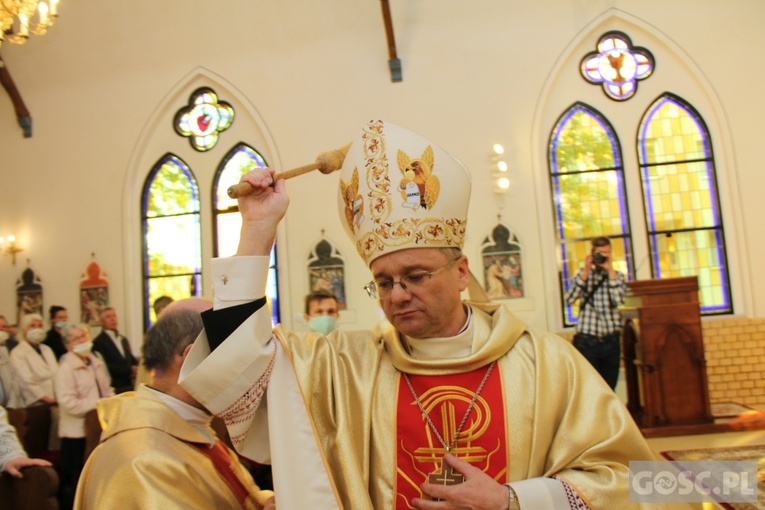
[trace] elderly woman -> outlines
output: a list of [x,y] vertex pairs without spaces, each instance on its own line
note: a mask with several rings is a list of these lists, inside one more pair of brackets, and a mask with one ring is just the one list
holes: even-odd
[[43,318],[38,314],[28,314],[23,316],[19,322],[18,336],[20,340],[18,345],[10,353],[10,360],[17,376],[22,397],[21,408],[40,403],[52,404],[56,403],[53,379],[58,367],[56,356],[50,348],[42,343],[46,336],[46,332],[43,328]]
[[59,367],[55,377],[55,388],[60,410],[59,435],[61,439],[60,458],[61,494],[63,508],[70,507],[81,471],[84,463],[83,459],[86,445],[85,432],[85,416],[88,411],[94,410],[98,399],[115,395],[107,369],[103,361],[92,353],[92,342],[88,326],[83,323],[63,328],[62,335],[67,353],[61,358]]

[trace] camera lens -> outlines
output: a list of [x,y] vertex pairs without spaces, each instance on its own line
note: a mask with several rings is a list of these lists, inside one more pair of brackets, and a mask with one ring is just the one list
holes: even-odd
[[601,253],[596,251],[593,255],[593,262],[596,264],[601,264],[606,261],[606,257]]

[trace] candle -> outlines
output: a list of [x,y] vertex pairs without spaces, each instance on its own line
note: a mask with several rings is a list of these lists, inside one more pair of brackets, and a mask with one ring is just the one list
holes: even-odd
[[22,37],[28,37],[29,33],[28,21],[28,17],[26,15],[20,14],[19,13],[19,18],[20,26],[19,33],[18,35]]
[[48,6],[45,2],[41,2],[38,7],[39,15],[39,21],[40,25],[46,26],[48,23]]

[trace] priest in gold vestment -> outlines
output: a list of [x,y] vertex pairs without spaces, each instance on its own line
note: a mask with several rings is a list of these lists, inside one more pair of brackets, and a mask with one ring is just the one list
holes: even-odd
[[[461,291],[476,287],[462,251],[470,186],[467,170],[455,158],[422,137],[385,121],[374,121],[366,125],[350,147],[341,171],[338,199],[341,220],[374,277],[365,288],[378,301],[392,326],[383,332],[300,333],[272,327],[264,296],[272,242],[289,202],[284,181],[272,182],[273,169],[258,169],[243,177],[255,190],[238,201],[244,222],[237,255],[213,261],[214,309],[203,314],[205,329],[183,365],[180,382],[195,398],[226,421],[234,445],[246,457],[272,465],[275,488],[281,508],[408,509],[412,508],[581,509],[662,508],[628,503],[628,461],[655,458],[626,409],[588,362],[564,340],[526,325],[503,306],[480,300],[462,302]],[[413,172],[423,182],[420,208],[408,207],[407,197],[399,192],[399,180]]]
[[205,410],[178,385],[177,380],[181,364],[202,327],[199,312],[211,304],[198,299],[175,301],[147,334],[143,349],[143,362],[151,372],[149,385],[141,385],[134,391],[98,401],[98,415],[103,428],[100,443],[89,457],[79,481],[74,509],[138,509],[142,510],[178,508],[223,509],[275,509],[271,491],[260,491],[247,471],[239,462],[237,455],[218,439],[210,425],[212,415]]

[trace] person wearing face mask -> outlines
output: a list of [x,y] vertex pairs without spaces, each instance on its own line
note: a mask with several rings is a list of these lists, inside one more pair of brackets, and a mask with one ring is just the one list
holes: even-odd
[[10,353],[11,363],[17,375],[22,397],[21,408],[41,403],[50,404],[56,404],[53,378],[58,368],[58,364],[55,354],[48,346],[43,344],[46,334],[43,328],[43,318],[38,314],[27,314],[20,319],[18,336],[21,341]]
[[335,295],[329,291],[320,289],[312,292],[305,297],[305,310],[304,317],[310,329],[321,333],[327,335],[332,331],[338,328],[338,320],[339,316],[337,299]]
[[61,332],[68,324],[68,315],[67,311],[64,307],[57,305],[52,305],[49,310],[49,315],[51,327],[47,332],[45,339],[43,343],[52,349],[58,361],[67,353],[62,336]]
[[59,492],[61,507],[65,509],[72,507],[76,488],[84,463],[84,454],[86,445],[85,432],[85,416],[87,412],[96,408],[97,399],[113,396],[115,393],[112,387],[106,366],[100,358],[92,353],[93,344],[88,326],[84,324],[76,324],[64,327],[62,333],[67,353],[61,358],[59,367],[54,379],[55,390],[58,398],[60,413],[58,432],[61,439],[59,470],[61,480]]

